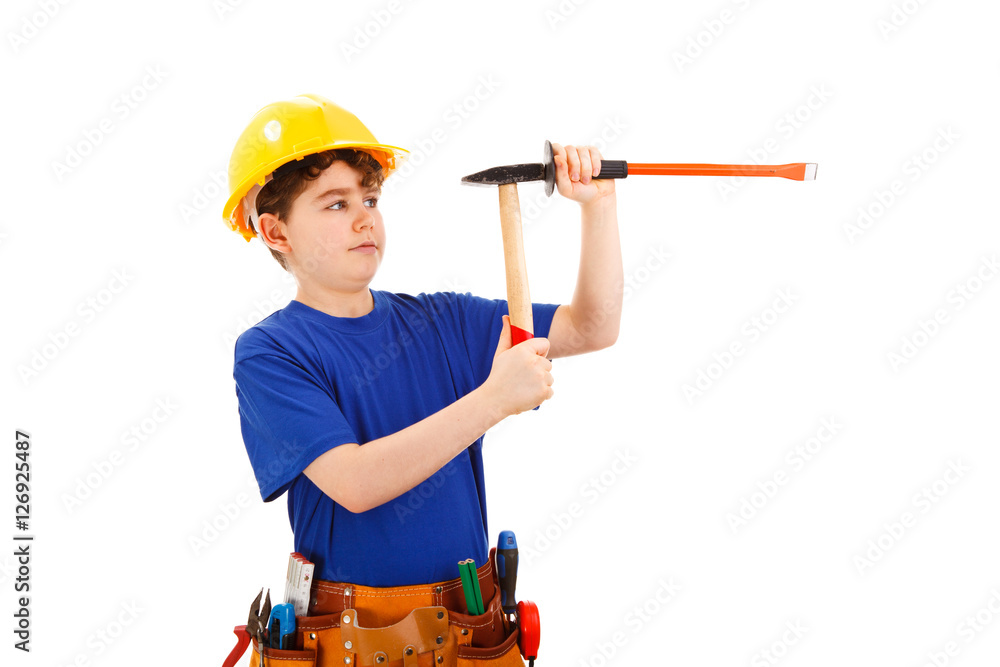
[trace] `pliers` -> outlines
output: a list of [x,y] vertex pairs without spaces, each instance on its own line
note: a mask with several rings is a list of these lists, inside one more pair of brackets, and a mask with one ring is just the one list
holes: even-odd
[[[260,667],[264,667],[264,661],[263,648],[268,645],[268,622],[271,610],[271,603],[268,590],[265,596],[263,587],[261,591],[251,604],[246,630],[251,637],[256,637],[258,641],[258,647],[260,654]],[[258,606],[263,596],[265,598],[263,606],[259,608],[258,614]]]

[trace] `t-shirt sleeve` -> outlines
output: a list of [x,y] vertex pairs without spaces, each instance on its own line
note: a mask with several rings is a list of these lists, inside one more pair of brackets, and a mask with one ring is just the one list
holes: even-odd
[[302,471],[320,455],[341,444],[357,442],[356,436],[333,398],[304,368],[281,351],[242,358],[233,365],[243,438],[263,500],[269,502],[279,497]]

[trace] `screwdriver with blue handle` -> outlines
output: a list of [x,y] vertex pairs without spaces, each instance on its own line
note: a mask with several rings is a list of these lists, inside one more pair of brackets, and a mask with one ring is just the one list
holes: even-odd
[[516,585],[518,561],[518,549],[515,535],[512,531],[506,530],[500,533],[497,546],[496,557],[501,598],[501,603],[505,614],[509,616],[515,613],[516,609],[515,591]]

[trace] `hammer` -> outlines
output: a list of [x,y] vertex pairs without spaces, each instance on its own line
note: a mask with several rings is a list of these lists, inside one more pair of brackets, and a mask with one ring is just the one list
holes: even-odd
[[[462,183],[474,185],[498,185],[501,223],[505,261],[507,293],[511,328],[512,346],[533,337],[533,322],[523,245],[523,237],[517,186],[517,182],[544,181],[546,195],[551,197],[555,184],[555,165],[551,142],[545,140],[542,163],[517,164],[491,168],[463,177]],[[780,177],[792,180],[809,181],[816,179],[817,163],[797,163],[781,165],[765,165],[630,163],[619,160],[601,160],[599,179],[622,179],[630,175],[695,175]]]

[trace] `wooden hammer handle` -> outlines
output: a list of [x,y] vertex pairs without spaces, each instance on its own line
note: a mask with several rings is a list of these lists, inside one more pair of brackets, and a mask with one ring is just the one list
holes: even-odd
[[516,183],[499,185],[499,199],[505,263],[508,303],[511,328],[512,346],[533,337],[533,320],[523,245],[522,224]]

